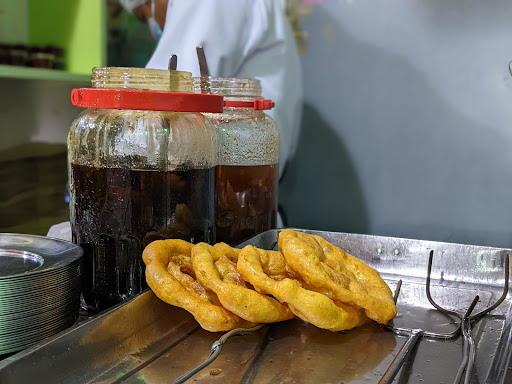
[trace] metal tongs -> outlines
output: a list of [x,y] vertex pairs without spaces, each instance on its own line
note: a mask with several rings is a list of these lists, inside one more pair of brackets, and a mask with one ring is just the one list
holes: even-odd
[[[399,371],[409,353],[413,350],[417,343],[422,337],[447,340],[452,339],[462,334],[463,338],[463,359],[453,384],[459,384],[464,374],[464,384],[468,384],[474,363],[475,357],[475,350],[474,343],[471,333],[471,325],[478,320],[501,304],[507,296],[509,284],[509,254],[505,254],[505,281],[503,294],[494,304],[474,315],[471,314],[479,300],[479,295],[476,296],[463,316],[457,312],[446,309],[437,304],[431,296],[430,287],[433,254],[432,250],[429,255],[428,270],[426,284],[426,292],[429,302],[439,311],[444,314],[453,316],[459,319],[459,323],[454,331],[450,333],[440,333],[430,332],[420,329],[412,329],[396,327],[389,323],[384,327],[400,335],[408,336],[408,338],[388,368],[379,382],[379,384],[387,384],[391,383]],[[403,280],[399,280],[395,292],[394,299],[396,304]]]
[[222,337],[212,344],[211,351],[209,355],[204,362],[198,365],[198,366],[176,378],[171,384],[179,384],[183,383],[190,378],[213,362],[217,358],[221,351],[224,345],[230,337],[235,336],[247,335],[262,328],[265,324],[260,324],[252,328],[246,328],[248,329],[240,328],[234,329],[226,333]]

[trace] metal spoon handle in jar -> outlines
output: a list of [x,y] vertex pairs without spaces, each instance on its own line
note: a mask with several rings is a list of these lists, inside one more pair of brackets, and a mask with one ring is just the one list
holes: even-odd
[[204,50],[202,46],[197,46],[196,49],[198,59],[199,63],[201,82],[201,93],[206,94],[210,94],[211,90],[209,80],[210,75],[206,58]]
[[177,69],[177,55],[173,54],[169,57],[168,69],[169,71],[173,71]]
[[207,62],[203,47],[201,46],[197,46],[196,49],[197,54],[199,63],[200,73],[201,77],[203,78],[207,78],[210,76]]

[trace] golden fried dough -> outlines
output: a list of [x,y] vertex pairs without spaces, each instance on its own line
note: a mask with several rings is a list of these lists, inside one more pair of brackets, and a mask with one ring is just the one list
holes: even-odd
[[380,323],[385,324],[396,315],[396,308],[390,288],[381,278],[378,272],[353,256],[336,247],[320,237],[287,229],[280,232],[278,244],[287,264],[300,275],[313,291],[319,292],[337,301],[353,306],[364,308],[367,317]]
[[[355,327],[360,324],[361,314],[358,309],[341,303],[335,302],[323,294],[304,288],[295,280],[286,277],[281,280],[274,280],[266,274],[262,265],[266,259],[268,267],[268,252],[249,245],[242,249],[238,257],[237,268],[243,278],[261,291],[273,296],[281,302],[286,303],[295,314],[302,319],[315,325],[320,328],[336,331],[347,330]],[[279,265],[284,265],[284,257],[282,261],[272,260]],[[278,258],[279,252],[272,253],[272,258]]]
[[259,323],[269,323],[287,320],[296,317],[287,307],[271,297],[257,292],[250,287],[242,278],[236,267],[236,259],[238,255],[226,248],[227,244],[221,243],[212,246],[202,242],[192,247],[192,264],[198,280],[204,287],[216,293],[220,302],[225,308],[246,320]]
[[236,328],[249,328],[256,325],[245,320],[227,310],[222,306],[213,292],[207,290],[196,280],[190,257],[193,245],[183,240],[158,240],[149,244],[143,251],[143,259],[146,266],[146,281],[155,294],[163,301],[169,304],[180,307],[190,312],[203,328],[213,332],[230,330]]

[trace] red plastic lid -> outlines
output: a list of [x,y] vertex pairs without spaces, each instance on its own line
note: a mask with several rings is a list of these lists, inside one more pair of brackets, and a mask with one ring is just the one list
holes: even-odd
[[245,102],[243,101],[229,101],[225,100],[224,103],[224,107],[233,107],[250,108],[256,110],[263,110],[272,109],[275,105],[275,103],[271,100],[263,100],[259,99],[257,100]]
[[173,92],[166,92],[139,90],[115,89],[87,88],[72,89],[71,98],[73,105],[80,107],[86,107],[111,109],[132,110],[172,111],[177,112],[198,112],[223,113],[223,96],[219,95],[189,93]]

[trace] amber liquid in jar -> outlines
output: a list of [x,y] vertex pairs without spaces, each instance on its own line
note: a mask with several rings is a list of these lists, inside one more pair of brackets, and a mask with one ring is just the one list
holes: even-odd
[[235,245],[259,233],[276,227],[277,210],[278,200],[277,192],[279,177],[279,171],[278,164],[272,165],[244,166],[231,166],[221,165],[216,167],[216,212],[215,219],[217,242],[224,242],[231,245]]
[[138,170],[115,168],[97,168],[81,165],[71,164],[73,187],[76,192],[73,210],[75,218],[72,235],[73,241],[84,248],[83,279],[84,283],[83,296],[87,309],[91,312],[105,309],[147,288],[144,273],[145,267],[141,257],[143,249],[151,242],[159,239],[176,238],[195,243],[203,241],[211,243],[214,241],[214,168],[173,171]]

